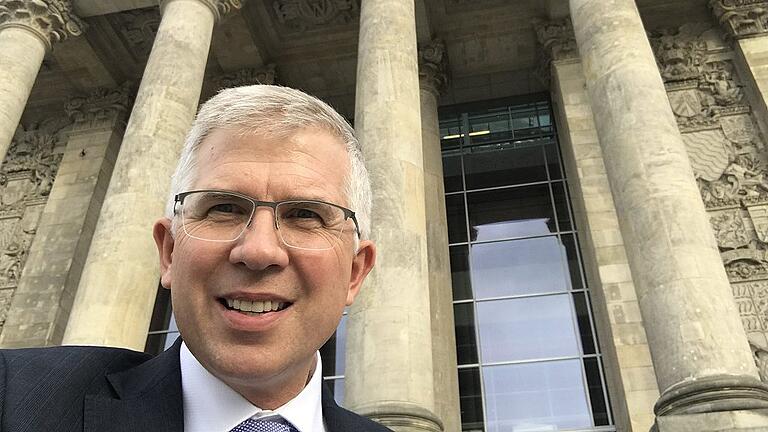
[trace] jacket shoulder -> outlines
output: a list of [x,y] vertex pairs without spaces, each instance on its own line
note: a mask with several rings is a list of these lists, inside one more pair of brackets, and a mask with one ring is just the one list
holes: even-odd
[[2,418],[1,430],[25,430],[25,425],[45,423],[54,430],[71,430],[70,426],[82,424],[84,396],[90,392],[108,394],[113,391],[106,378],[107,373],[123,370],[141,364],[152,357],[146,354],[123,349],[98,347],[61,347],[0,350],[0,414]]
[[348,410],[341,407],[335,406],[334,411],[335,423],[343,424],[343,429],[337,429],[329,425],[329,432],[359,431],[368,432],[393,432],[392,430],[380,424],[361,415]]

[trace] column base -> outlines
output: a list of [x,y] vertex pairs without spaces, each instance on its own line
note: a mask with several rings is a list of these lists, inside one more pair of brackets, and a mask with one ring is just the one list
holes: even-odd
[[655,405],[654,410],[657,417],[705,413],[710,413],[768,409],[768,385],[749,375],[740,376],[726,375],[703,378],[678,384],[665,390]]
[[398,432],[443,432],[443,427],[442,421],[433,413],[429,410],[411,403],[399,401],[389,401],[378,403],[354,407],[354,411]]
[[751,410],[747,411],[732,411],[708,413],[681,415],[672,415],[657,418],[653,431],[660,432],[751,432],[764,431],[768,429],[768,410]]

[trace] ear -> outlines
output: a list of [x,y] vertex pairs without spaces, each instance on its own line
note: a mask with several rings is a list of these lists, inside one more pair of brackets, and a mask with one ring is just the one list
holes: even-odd
[[346,305],[351,306],[360,290],[362,284],[365,278],[374,266],[376,258],[376,248],[374,243],[368,239],[360,242],[358,250],[353,260],[347,296]]
[[153,228],[153,235],[158,251],[160,261],[161,279],[161,284],[165,289],[170,289],[172,280],[171,273],[171,268],[174,244],[174,239],[171,232],[171,220],[167,218],[162,218],[157,221]]

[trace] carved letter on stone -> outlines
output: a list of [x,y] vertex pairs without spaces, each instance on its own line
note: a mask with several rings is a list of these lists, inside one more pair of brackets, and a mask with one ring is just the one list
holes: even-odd
[[315,27],[328,24],[347,24],[353,22],[359,17],[359,0],[274,0],[273,6],[278,22],[293,30],[305,30]]

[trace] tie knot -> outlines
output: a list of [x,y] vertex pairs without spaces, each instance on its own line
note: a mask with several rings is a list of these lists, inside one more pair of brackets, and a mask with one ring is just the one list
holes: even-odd
[[298,432],[292,425],[279,416],[275,416],[262,419],[255,419],[249,418],[244,421],[231,430],[231,432]]

